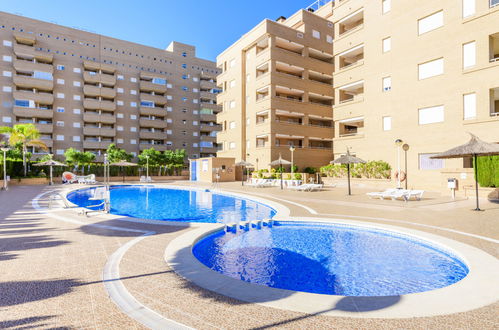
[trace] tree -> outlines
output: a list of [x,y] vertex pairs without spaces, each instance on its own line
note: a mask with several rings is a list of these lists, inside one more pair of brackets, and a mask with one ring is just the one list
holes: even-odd
[[27,162],[26,160],[28,152],[27,147],[30,146],[39,147],[48,152],[48,148],[44,142],[39,139],[40,133],[34,124],[29,123],[27,124],[18,124],[11,127],[0,127],[0,133],[4,133],[9,135],[9,144],[13,147],[20,145],[22,149],[23,166],[24,170],[24,176],[27,176]]
[[[156,150],[152,147],[151,148],[143,150],[138,157],[140,166],[141,165],[146,165],[148,162],[150,166],[155,166],[160,165],[162,161],[162,157],[161,152]],[[149,158],[149,161],[147,161],[147,158]]]
[[133,156],[125,151],[125,150],[119,148],[113,143],[108,146],[106,153],[107,152],[109,162],[112,163],[122,161],[122,160],[129,161],[133,158]]
[[79,167],[82,166],[82,174],[84,174],[84,165],[91,163],[95,158],[94,154],[90,152],[82,152],[77,150],[73,148],[70,148],[65,151],[64,155],[67,163],[72,165],[75,164]]

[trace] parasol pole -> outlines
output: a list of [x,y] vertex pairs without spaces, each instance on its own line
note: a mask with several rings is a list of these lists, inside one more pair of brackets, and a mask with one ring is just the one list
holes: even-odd
[[350,163],[347,163],[347,172],[348,188],[348,195],[351,195],[350,177]]
[[50,168],[49,170],[50,176],[50,180],[49,185],[53,185],[53,176],[52,165],[50,165],[49,168]]
[[476,207],[475,211],[480,211],[479,204],[478,184],[478,167],[477,158],[477,154],[472,155],[474,156],[475,174],[475,182],[476,200]]

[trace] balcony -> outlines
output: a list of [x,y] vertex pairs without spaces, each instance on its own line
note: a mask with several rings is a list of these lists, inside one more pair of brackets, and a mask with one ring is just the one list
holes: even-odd
[[91,85],[84,85],[83,91],[85,96],[99,97],[110,98],[114,99],[116,96],[116,92],[114,88],[103,87],[99,87]]
[[50,63],[54,62],[53,61],[53,55],[49,53],[41,51],[35,49],[35,47],[26,45],[18,44],[14,44],[14,54],[19,57],[26,58],[33,58],[40,61]]
[[157,107],[140,107],[140,109],[139,110],[141,115],[147,115],[159,117],[165,117],[167,114],[167,112],[165,108]]
[[221,126],[219,125],[200,125],[200,131],[205,132],[217,132],[221,130]]
[[100,83],[107,86],[114,86],[116,83],[116,76],[114,75],[102,73],[89,73],[92,71],[85,71],[83,74],[83,79],[85,83],[93,84],[97,84]]
[[499,87],[495,88],[490,90],[490,116],[499,116]]
[[200,147],[199,149],[200,153],[207,154],[216,154],[217,150],[218,151],[217,147]]
[[167,137],[166,133],[162,131],[154,131],[154,132],[142,130],[139,133],[139,135],[140,139],[157,140],[165,140]]
[[116,103],[113,101],[101,101],[94,99],[90,99],[86,98],[83,102],[83,105],[85,109],[96,110],[101,110],[112,111],[116,110]]
[[340,138],[345,137],[362,137],[364,136],[363,131],[364,133],[364,118],[362,117],[358,117],[356,118],[352,118],[339,121],[339,135],[338,135]]
[[167,122],[163,120],[157,119],[153,119],[141,118],[140,117],[139,122],[140,127],[145,127],[158,128],[163,129],[167,127]]
[[24,107],[20,107],[14,106],[13,110],[13,114],[18,117],[31,118],[35,118],[52,119],[53,117],[53,110],[51,109],[30,108]]
[[200,135],[200,141],[206,142],[210,142],[215,143],[216,141],[216,136],[206,135]]
[[339,104],[343,104],[349,102],[355,101],[359,101],[363,99],[364,87],[364,80],[360,81],[349,84],[339,87],[338,86],[339,96]]
[[53,123],[47,124],[36,123],[35,125],[38,130],[41,134],[53,133]]
[[215,122],[216,120],[216,115],[214,114],[205,114],[201,113],[200,116],[200,120],[202,121],[211,122]]
[[36,104],[52,105],[54,100],[53,94],[50,93],[36,92],[20,90],[18,91],[14,91],[13,94],[13,98],[17,100],[33,100]]
[[203,98],[212,100],[216,100],[216,94],[204,91],[201,91],[200,94],[200,98]]
[[293,52],[289,52],[280,48],[275,47],[271,49],[271,53],[269,55],[269,59],[289,64],[294,66],[301,67],[305,67],[311,70],[324,73],[331,74],[334,69],[332,63],[327,63],[323,61],[318,60],[312,57],[307,57],[297,54]]
[[362,62],[364,58],[364,45],[362,44],[345,51],[337,55],[337,57],[339,60],[339,69],[345,69],[353,66]]
[[41,63],[31,60],[27,60],[15,59],[13,62],[13,66],[16,71],[25,72],[29,72],[40,71],[44,72],[53,73],[53,65],[51,64]]
[[13,77],[14,86],[15,84],[17,87],[24,88],[37,89],[47,91],[52,91],[54,86],[53,80],[50,80],[35,78],[28,76],[21,75],[17,75]]
[[36,43],[36,39],[34,35],[32,34],[27,33],[23,32],[14,32],[13,35],[16,41],[20,44],[31,46],[32,46]]
[[354,32],[352,31],[359,29],[362,25],[363,27],[364,19],[364,13],[363,9],[360,9],[338,21],[337,25],[338,27],[339,36],[342,36],[349,32]]
[[140,93],[140,100],[143,101],[150,101],[157,105],[164,105],[168,102],[167,101],[166,97],[161,95],[157,95],[145,93]]
[[108,64],[96,62],[94,61],[89,61],[85,60],[84,62],[83,60],[83,66],[85,70],[94,71],[96,72],[101,71],[110,75],[114,75],[115,71],[116,73],[116,68],[113,66]]
[[200,88],[203,89],[209,89],[218,88],[218,85],[217,87],[216,82],[213,82],[206,80],[201,79],[200,82]]
[[499,32],[489,36],[489,61],[491,62],[495,62],[499,61]]
[[98,141],[88,140],[84,140],[83,143],[83,148],[86,149],[106,149],[110,146],[109,145],[113,143],[112,141]]
[[142,91],[148,92],[163,93],[161,94],[166,93],[167,89],[167,86],[165,85],[152,83],[151,81],[140,80],[139,87],[141,92]]
[[113,124],[117,122],[115,116],[111,115],[103,115],[96,113],[92,113],[86,112],[83,114],[83,118],[84,122],[95,123]]
[[168,149],[167,145],[163,144],[142,143],[141,143],[139,145],[139,150],[142,151],[148,149],[153,148],[158,151],[164,151]]
[[83,130],[83,134],[86,135],[95,136],[112,137],[116,136],[116,130],[113,128],[103,128],[88,126],[90,127],[84,127]]

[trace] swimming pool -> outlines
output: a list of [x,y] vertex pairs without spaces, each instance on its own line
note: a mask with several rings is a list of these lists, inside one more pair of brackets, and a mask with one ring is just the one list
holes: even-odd
[[[147,219],[189,222],[226,223],[240,221],[272,218],[276,213],[275,209],[255,201],[234,196],[212,192],[207,190],[183,189],[153,186],[118,185],[110,187],[111,214]],[[74,190],[67,195],[67,199],[74,204],[83,207],[100,204],[103,200],[91,200],[97,187]],[[99,209],[104,208],[100,205]]]
[[416,238],[394,232],[366,227],[335,224],[276,221],[273,227],[254,228],[236,233],[220,231],[205,237],[194,245],[193,254],[204,265],[224,275],[244,281],[276,288],[298,291],[331,295],[354,296],[393,296],[427,291],[445,287],[457,282],[466,277],[469,271],[465,263],[451,253],[442,248]]

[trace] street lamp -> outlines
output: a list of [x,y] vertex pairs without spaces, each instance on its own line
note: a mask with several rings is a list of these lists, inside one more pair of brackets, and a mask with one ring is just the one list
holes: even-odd
[[[291,153],[291,174],[295,173],[294,172],[294,157],[293,159],[295,148],[292,144],[289,149]],[[293,179],[292,177],[291,179]]]
[[403,142],[401,139],[397,139],[395,142],[395,144],[397,148],[397,169],[398,167],[397,174],[398,172],[397,178],[398,182],[397,185],[397,189],[401,189],[401,174],[400,153],[400,148],[403,144]]
[[408,182],[407,167],[407,151],[409,150],[409,146],[406,142],[404,145],[403,143],[402,149],[404,150],[405,154],[405,188],[407,191],[408,186]]
[[109,180],[109,164],[108,155],[106,152],[104,155],[104,176],[105,188],[106,192],[104,198],[104,209],[106,213],[109,213],[110,209],[110,205]]
[[149,155],[144,156],[146,157],[146,182],[148,182],[149,178],[148,165],[149,167]]
[[6,164],[6,154],[10,149],[7,147],[2,147],[0,149],[3,153],[3,178],[3,190],[7,191],[8,190],[7,181]]

